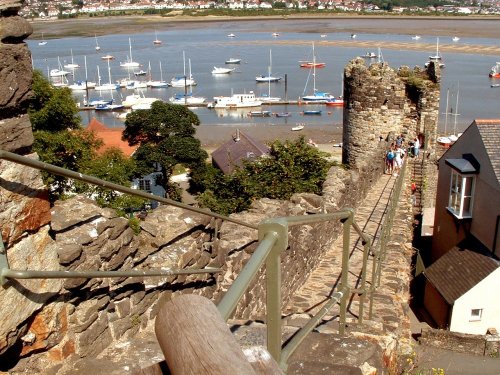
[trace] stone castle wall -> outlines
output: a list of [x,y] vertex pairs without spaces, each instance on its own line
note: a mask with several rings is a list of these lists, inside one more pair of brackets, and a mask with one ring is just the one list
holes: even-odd
[[343,151],[342,157],[344,163],[352,167],[359,168],[365,167],[382,158],[383,153],[394,136],[402,133],[408,141],[418,136],[424,141],[424,145],[430,153],[434,149],[439,118],[440,80],[440,70],[437,64],[431,63],[425,71],[417,67],[412,70],[406,67],[401,67],[397,72],[385,63],[374,63],[367,66],[364,59],[359,58],[352,60],[344,69],[344,102]]

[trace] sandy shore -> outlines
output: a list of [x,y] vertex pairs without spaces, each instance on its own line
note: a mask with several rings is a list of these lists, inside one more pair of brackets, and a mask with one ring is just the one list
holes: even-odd
[[254,30],[257,23],[260,31],[276,31],[278,24],[280,32],[294,31],[316,33],[319,29],[323,33],[348,32],[381,34],[432,35],[470,37],[500,38],[500,16],[481,16],[451,17],[435,16],[431,17],[383,15],[378,16],[340,15],[297,15],[275,17],[234,17],[210,16],[200,17],[178,16],[171,17],[153,16],[128,16],[81,18],[66,20],[36,21],[31,22],[34,32],[31,38],[40,39],[42,31],[45,38],[49,38],[68,36],[89,36],[111,34],[123,34],[152,31],[156,29],[181,28],[205,28],[207,22],[215,23],[220,22],[225,24],[232,23],[252,22]]
[[238,126],[216,125],[202,125],[197,127],[196,136],[201,142],[204,149],[210,154],[218,147],[226,142],[231,140],[238,130],[247,134],[257,140],[266,143],[276,140],[284,141],[297,139],[301,136],[305,137],[306,141],[310,139],[316,144],[320,150],[331,154],[339,161],[341,157],[341,148],[338,147],[338,143],[342,142],[342,131],[340,126],[323,127],[307,126],[302,131],[292,131],[291,129],[294,125],[285,126],[281,125],[271,125],[255,124],[253,125]]

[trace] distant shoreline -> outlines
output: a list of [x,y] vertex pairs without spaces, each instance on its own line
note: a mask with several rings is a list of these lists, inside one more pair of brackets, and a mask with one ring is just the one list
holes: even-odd
[[[414,35],[429,35],[482,37],[489,38],[500,38],[500,16],[416,16],[412,17],[392,15],[377,16],[343,15],[298,15],[278,16],[267,16],[238,17],[222,16],[177,16],[165,17],[153,15],[137,16],[123,16],[80,18],[64,20],[51,20],[45,21],[37,20],[30,22],[34,31],[31,37],[40,40],[42,31],[46,39],[72,36],[91,37],[95,35],[117,34],[154,31],[159,28],[186,28],[203,27],[203,23],[227,23],[280,21],[281,31],[320,32],[314,27],[314,23],[321,23],[325,21],[338,20],[349,25],[322,29],[321,33],[348,32],[383,34],[390,33]],[[360,20],[364,22],[355,22]]]

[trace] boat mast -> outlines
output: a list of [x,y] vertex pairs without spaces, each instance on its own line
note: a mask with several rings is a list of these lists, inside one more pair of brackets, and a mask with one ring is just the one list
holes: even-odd
[[131,43],[131,39],[129,36],[129,52],[130,62],[133,62],[132,52]]
[[448,117],[448,113],[449,95],[449,87],[447,90],[446,104],[445,115],[445,125],[444,134],[446,137],[447,127]]
[[316,92],[316,85],[315,81],[316,71],[316,61],[315,52],[314,41],[312,45],[313,53],[313,96]]
[[459,92],[459,83],[458,85],[457,92],[456,103],[455,112],[454,116],[455,116],[454,120],[454,124],[453,135],[456,135],[456,130],[457,116],[459,115],[458,110]]

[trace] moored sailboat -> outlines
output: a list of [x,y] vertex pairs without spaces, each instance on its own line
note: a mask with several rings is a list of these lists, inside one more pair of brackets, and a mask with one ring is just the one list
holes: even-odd
[[141,65],[137,62],[133,62],[132,51],[131,38],[129,38],[129,54],[128,58],[126,62],[121,62],[120,65],[121,67],[130,68],[138,67]]

